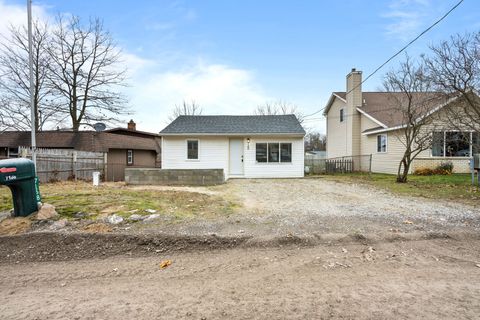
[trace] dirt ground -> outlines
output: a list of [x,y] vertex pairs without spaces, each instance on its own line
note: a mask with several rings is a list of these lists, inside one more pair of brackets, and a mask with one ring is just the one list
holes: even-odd
[[[398,196],[360,184],[348,184],[320,179],[232,180],[226,185],[204,188],[188,188],[189,192],[218,195],[240,204],[235,213],[213,218],[199,217],[177,221],[166,219],[109,226],[109,233],[95,232],[95,227],[87,233],[74,228],[82,221],[71,221],[66,228],[47,232],[50,224],[44,223],[25,235],[0,236],[0,319],[377,319],[476,319],[480,313],[480,207],[448,202]],[[169,259],[172,264],[163,269],[159,266]]]
[[[283,248],[241,248],[187,252],[157,253],[136,257],[121,255],[111,257],[57,262],[25,262],[0,264],[0,314],[2,319],[420,319],[477,319],[480,312],[480,265],[479,240],[461,241],[450,239],[431,239],[427,240],[374,243],[356,242],[324,244],[311,247],[288,246]],[[160,267],[161,262],[168,259],[173,263],[164,269]]]

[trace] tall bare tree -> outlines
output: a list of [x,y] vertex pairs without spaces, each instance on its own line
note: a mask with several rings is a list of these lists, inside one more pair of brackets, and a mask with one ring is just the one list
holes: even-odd
[[71,120],[72,129],[77,132],[81,125],[91,125],[95,122],[115,123],[120,115],[130,113],[126,99],[119,91],[120,87],[125,86],[126,74],[126,69],[121,66],[120,53],[109,32],[104,29],[102,22],[98,19],[90,20],[88,24],[83,25],[78,17],[59,17],[56,26],[52,30],[51,41],[46,49],[52,60],[50,78],[52,87],[64,112]]
[[428,73],[435,87],[435,89],[442,92],[447,96],[455,95],[460,97],[455,105],[446,106],[445,111],[448,112],[448,118],[453,126],[478,132],[480,121],[480,101],[478,94],[480,87],[480,32],[475,33],[457,34],[451,37],[448,41],[444,41],[438,45],[430,46],[431,54],[424,58]]
[[[26,27],[16,27],[11,25],[7,36],[2,37],[0,44],[0,99],[1,103],[0,114],[0,128],[18,130],[30,130],[32,126],[31,121],[30,92],[29,78],[28,33]],[[48,66],[52,62],[50,56],[43,50],[49,43],[49,29],[46,23],[34,21],[32,38],[33,46],[34,106],[35,121],[34,125],[35,131],[42,131],[49,121],[53,127],[59,120],[58,116],[59,106],[48,83],[48,79],[51,75]]]
[[175,120],[178,116],[183,115],[201,115],[203,111],[199,104],[194,101],[188,102],[184,100],[181,105],[175,105],[171,115],[170,114],[169,120],[171,121]]
[[272,102],[267,102],[263,104],[258,106],[254,111],[254,115],[277,115],[294,114],[301,124],[304,120],[304,115],[295,104],[293,104],[280,100]]
[[391,115],[403,128],[389,135],[397,138],[404,147],[404,152],[398,167],[397,176],[396,181],[402,183],[406,182],[411,165],[414,160],[421,152],[430,148],[432,143],[432,132],[430,126],[433,126],[433,117],[430,113],[432,109],[432,105],[438,105],[439,96],[431,91],[431,83],[426,75],[425,65],[421,62],[416,62],[407,56],[406,59],[402,62],[397,70],[391,70],[385,75],[383,84],[385,91],[389,92],[392,106]]

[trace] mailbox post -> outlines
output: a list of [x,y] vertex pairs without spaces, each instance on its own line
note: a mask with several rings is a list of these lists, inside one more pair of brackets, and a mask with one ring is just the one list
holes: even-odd
[[38,210],[38,204],[40,197],[36,183],[35,168],[33,161],[22,158],[0,160],[0,185],[5,185],[11,190],[14,208],[14,216],[27,216]]

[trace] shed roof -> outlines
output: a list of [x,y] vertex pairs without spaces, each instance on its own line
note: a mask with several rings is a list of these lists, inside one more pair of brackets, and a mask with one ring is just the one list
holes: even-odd
[[193,134],[216,135],[238,135],[242,134],[257,135],[273,135],[271,134],[305,136],[305,131],[294,114],[290,115],[260,115],[238,116],[227,115],[213,116],[179,116],[163,130],[159,133],[162,135],[184,135]]

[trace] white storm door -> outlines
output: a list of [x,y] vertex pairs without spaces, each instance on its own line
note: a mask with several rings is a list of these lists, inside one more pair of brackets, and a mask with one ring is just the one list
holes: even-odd
[[230,139],[230,144],[229,151],[230,155],[229,166],[229,174],[232,175],[243,175],[244,168],[243,161],[244,156],[243,149],[244,148],[243,143],[243,139]]

